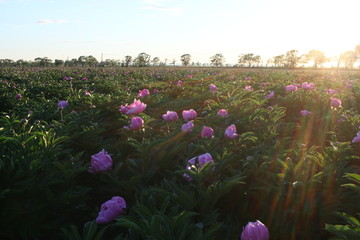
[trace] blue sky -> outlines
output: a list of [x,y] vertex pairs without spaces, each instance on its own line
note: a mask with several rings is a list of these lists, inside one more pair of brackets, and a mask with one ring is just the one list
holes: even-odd
[[261,55],[265,59],[296,48],[303,54],[312,49],[324,50],[328,56],[338,55],[341,51],[353,50],[356,44],[360,44],[359,17],[360,1],[356,0],[209,0],[66,0],[59,1],[50,0],[0,0],[0,58],[32,60],[37,57],[48,57],[52,59],[69,59],[92,55],[100,60],[102,53],[104,59],[123,59],[127,55],[135,57],[142,51],[162,60],[166,58],[171,62],[174,58],[179,63],[181,54],[190,53],[194,62],[209,62],[209,58],[217,53],[222,53],[229,64],[236,63],[240,54],[253,53]]

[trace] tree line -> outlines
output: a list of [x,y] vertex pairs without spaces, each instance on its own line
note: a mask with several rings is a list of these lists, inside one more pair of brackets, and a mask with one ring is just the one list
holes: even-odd
[[[357,45],[354,51],[345,51],[335,58],[326,57],[325,53],[319,50],[311,50],[305,54],[301,54],[296,50],[290,50],[283,54],[275,56],[264,61],[261,56],[253,53],[246,53],[239,55],[238,62],[234,67],[281,67],[288,68],[305,67],[322,68],[327,63],[337,61],[337,67],[342,66],[345,68],[353,68],[355,63],[360,60],[360,45]],[[82,56],[68,60],[57,59],[53,60],[46,57],[38,57],[33,60],[35,61],[28,61],[21,59],[15,61],[10,59],[0,59],[0,67],[117,67],[127,67],[131,66],[138,67],[176,65],[176,59],[169,60],[165,58],[162,62],[159,57],[150,58],[152,56],[148,54],[143,52],[138,54],[135,58],[129,55],[125,56],[123,60],[109,59],[100,62],[93,56]],[[180,56],[181,65],[185,66],[208,66],[209,64],[197,62],[193,62],[191,54],[184,54]],[[225,58],[220,52],[210,57],[210,65],[218,67],[224,66]]]

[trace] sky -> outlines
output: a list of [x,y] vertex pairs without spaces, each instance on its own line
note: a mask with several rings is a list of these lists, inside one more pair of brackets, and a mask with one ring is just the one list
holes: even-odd
[[241,54],[253,53],[265,59],[296,49],[301,53],[305,53],[312,49],[323,50],[328,57],[337,56],[343,51],[352,50],[360,43],[359,16],[360,0],[160,0],[0,0],[0,58],[32,60],[38,57],[63,60],[92,55],[99,60],[112,59],[124,59],[126,55],[135,57],[142,52],[169,62],[175,59],[179,64],[181,55],[190,53],[192,62],[208,63],[211,56],[220,53],[224,56],[227,64],[235,64]]

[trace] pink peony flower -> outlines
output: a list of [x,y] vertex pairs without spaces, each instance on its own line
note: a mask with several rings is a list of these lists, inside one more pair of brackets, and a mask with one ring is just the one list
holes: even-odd
[[328,89],[324,90],[324,91],[330,94],[334,94],[338,92],[339,91],[331,89]]
[[155,88],[153,91],[154,94],[157,94],[158,92],[157,88],[156,90]]
[[217,89],[216,85],[212,84],[210,84],[210,88],[209,86],[210,91],[215,92],[217,91]]
[[88,171],[91,173],[96,173],[110,170],[112,166],[112,158],[104,149],[98,153],[91,156],[91,165]]
[[224,118],[227,118],[228,116],[228,111],[224,109],[220,109],[217,114],[220,116]]
[[230,139],[234,139],[238,136],[236,126],[233,124],[229,126],[225,131],[225,137]]
[[137,97],[145,97],[150,95],[150,91],[147,89],[142,89],[144,90],[139,90],[139,95],[138,93]]
[[189,110],[184,110],[182,111],[182,115],[185,121],[187,121],[194,120],[197,116],[197,112],[195,110],[191,109]]
[[134,99],[134,102],[131,104],[130,105],[126,104],[125,106],[121,105],[119,110],[120,110],[121,113],[128,115],[135,115],[140,113],[144,111],[145,110],[147,105],[143,103],[139,100]]
[[341,100],[336,98],[331,98],[331,107],[338,108],[336,107],[341,107]]
[[[213,158],[212,157],[209,153],[205,153],[205,154],[200,155],[189,160],[185,170],[192,171],[192,168],[196,168],[200,170],[206,163],[210,162],[210,164],[214,164]],[[184,173],[183,175],[184,177],[187,181],[191,181],[192,179],[188,174]]]
[[214,134],[214,132],[212,128],[205,126],[204,126],[201,132],[201,137],[204,138],[212,138]]
[[194,125],[193,121],[190,121],[182,125],[182,131],[185,132],[189,133],[190,132],[193,130]]
[[178,120],[178,114],[176,112],[172,111],[167,111],[167,113],[162,115],[162,118],[167,121],[170,122]]
[[61,100],[63,101],[59,101],[58,104],[58,109],[62,109],[67,107],[68,105],[68,101]]
[[285,90],[291,92],[291,91],[295,91],[299,89],[298,88],[296,85],[292,84],[293,85],[289,85],[285,87]]
[[315,84],[313,83],[309,83],[305,82],[301,84],[301,88],[308,90],[312,90],[314,88]]
[[264,99],[269,99],[275,96],[275,94],[273,90],[272,92],[264,97]]
[[130,130],[135,131],[139,130],[143,125],[144,127],[144,120],[140,117],[133,117],[132,116],[131,121],[129,128]]
[[179,87],[181,87],[183,83],[181,80],[178,80],[177,85]]
[[86,91],[85,91],[82,93],[86,96],[91,96],[90,92]]
[[243,229],[243,231],[241,235],[241,240],[268,240],[269,238],[269,232],[267,228],[263,223],[258,220],[255,222],[249,222]]
[[311,114],[311,112],[307,110],[301,110],[300,113],[302,116],[307,116]]
[[353,138],[352,143],[359,143],[360,141],[360,130],[357,134],[357,136]]
[[22,95],[21,94],[17,94],[16,97],[16,99],[21,99],[22,97]]
[[252,86],[245,86],[245,88],[244,89],[249,91],[253,91],[254,90]]
[[108,223],[112,221],[118,216],[122,214],[126,208],[126,204],[125,200],[122,197],[116,196],[112,198],[113,199],[107,201],[101,205],[101,209],[96,220],[97,223],[100,224]]

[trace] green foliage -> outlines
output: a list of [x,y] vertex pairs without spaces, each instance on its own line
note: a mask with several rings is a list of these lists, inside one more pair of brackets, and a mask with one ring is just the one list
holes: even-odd
[[[338,212],[336,215],[340,217],[348,223],[347,225],[338,225],[326,224],[326,229],[336,235],[336,237],[330,239],[333,239],[331,240],[342,239],[348,239],[355,240],[360,238],[360,224],[359,220],[349,214],[343,213]],[[360,214],[357,215],[360,216]]]
[[[359,85],[360,74],[355,71],[342,72],[299,70],[289,71],[273,70],[158,68],[83,68],[38,68],[34,69],[0,68],[0,217],[0,238],[13,239],[238,239],[243,227],[250,221],[260,220],[269,228],[271,239],[358,239],[358,219],[354,217],[359,211],[359,143],[351,143],[360,128]],[[109,224],[99,225],[94,222],[101,204],[115,196],[121,196],[126,200],[127,210]],[[132,117],[119,112],[119,106],[132,103],[135,98],[147,104],[146,110],[137,115],[144,119],[144,127],[137,131],[127,130]],[[94,174],[88,172],[92,156],[104,148],[114,161],[111,170]],[[182,110],[194,109],[197,113],[193,130],[187,133],[181,131],[182,124],[186,123],[181,116]],[[186,170],[188,160],[206,153],[210,153],[214,161],[201,167],[195,164],[190,170]],[[300,86],[304,82],[314,82],[314,90],[299,89],[288,93],[284,87],[292,83]],[[299,58],[294,51],[277,64],[296,65]],[[165,122],[161,116],[168,111],[176,111],[180,119],[174,122]],[[225,138],[225,129],[232,124],[236,126],[238,137],[230,139]],[[210,139],[200,137],[203,126],[212,127],[215,135]],[[134,60],[138,66],[149,65],[148,56],[144,53]],[[330,97],[342,99],[342,108],[331,108]],[[151,92],[150,96],[138,98],[138,92],[145,88]],[[70,106],[59,110],[57,105],[60,100],[67,100]],[[219,109],[226,109],[230,115],[225,119],[218,115]],[[214,65],[222,65],[221,56],[215,56]],[[299,112],[305,109],[313,113],[309,116],[301,116]],[[217,85],[218,92],[209,91],[210,84]],[[263,99],[272,91],[276,92],[273,98]],[[339,91],[333,95],[324,90],[333,89]],[[253,91],[244,90],[245,86],[253,86]],[[85,58],[74,61],[85,63]],[[20,93],[22,98],[15,98]]]
[[[93,221],[84,224],[82,235],[79,231],[74,225],[69,226],[71,227],[61,229],[63,233],[66,240],[99,240],[104,239],[106,230],[110,227],[109,225],[104,227],[103,227],[99,230],[97,223]],[[111,238],[114,239],[125,239],[120,236],[117,238]]]
[[[360,215],[359,213],[357,214],[358,218],[355,217],[349,214],[347,214],[343,212],[336,212],[336,215],[346,222],[348,224],[339,224],[335,225],[331,224],[326,224],[326,229],[336,235],[336,237],[330,239],[349,239],[353,240],[358,239],[360,238],[360,220],[359,222]],[[355,183],[347,183],[342,185],[342,186],[347,188],[356,192],[357,197],[359,197],[360,195],[360,175],[358,174],[352,173],[348,173],[343,176]]]

